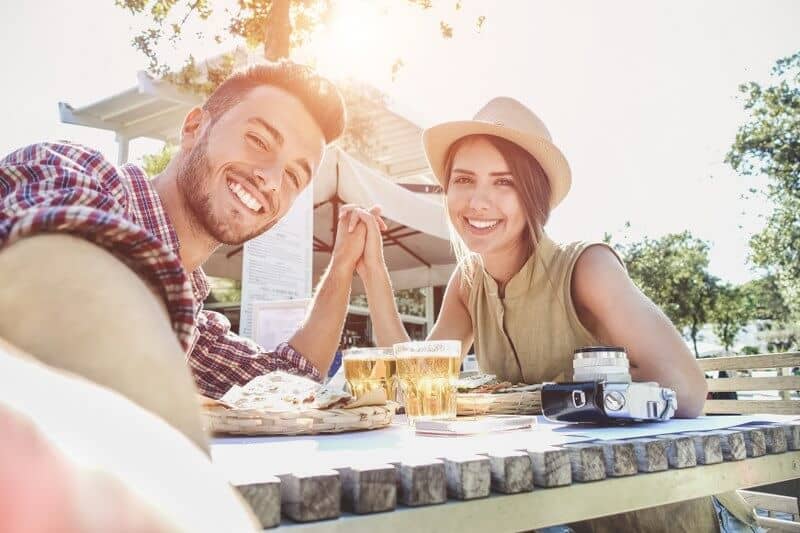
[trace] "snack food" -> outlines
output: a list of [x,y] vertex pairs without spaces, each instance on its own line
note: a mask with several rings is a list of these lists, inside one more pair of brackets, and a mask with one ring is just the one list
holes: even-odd
[[346,392],[325,387],[310,379],[281,371],[277,371],[254,378],[244,386],[233,386],[220,400],[223,404],[240,409],[257,409],[275,411],[289,411],[303,409],[325,409],[345,406],[352,400],[352,396]]

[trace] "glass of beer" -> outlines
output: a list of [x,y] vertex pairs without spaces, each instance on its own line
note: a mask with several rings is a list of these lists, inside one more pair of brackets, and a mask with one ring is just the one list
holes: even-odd
[[386,393],[387,399],[391,401],[397,401],[396,360],[392,348],[354,348],[343,352],[343,362],[346,382],[352,395],[357,399],[362,397],[370,391],[383,388]]
[[456,387],[459,376],[461,353],[461,341],[420,341],[395,344],[393,348],[397,363],[397,373],[409,422],[414,425],[417,420],[451,419],[456,417]]

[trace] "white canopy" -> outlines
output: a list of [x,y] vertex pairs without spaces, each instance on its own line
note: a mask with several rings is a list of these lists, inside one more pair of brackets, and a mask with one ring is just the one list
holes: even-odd
[[[314,280],[318,279],[329,261],[336,224],[336,213],[340,204],[355,204],[364,207],[380,205],[389,229],[384,234],[384,253],[395,289],[445,285],[454,268],[454,260],[449,242],[449,234],[440,195],[423,194],[412,192],[394,183],[387,177],[359,162],[338,148],[330,148],[314,181]],[[208,274],[236,279],[241,277],[241,251],[237,248],[223,245],[203,267]]]

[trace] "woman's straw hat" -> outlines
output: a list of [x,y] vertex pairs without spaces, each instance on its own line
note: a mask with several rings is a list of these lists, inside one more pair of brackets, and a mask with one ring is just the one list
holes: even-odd
[[508,97],[498,97],[490,101],[474,116],[473,120],[447,122],[426,129],[422,136],[425,153],[434,174],[444,187],[449,177],[444,175],[445,158],[450,147],[458,139],[471,135],[492,135],[508,140],[520,146],[534,157],[541,166],[550,181],[551,189],[550,209],[558,205],[566,195],[571,185],[571,172],[567,160],[558,148],[552,143],[551,136],[545,125],[532,111],[516,100]]

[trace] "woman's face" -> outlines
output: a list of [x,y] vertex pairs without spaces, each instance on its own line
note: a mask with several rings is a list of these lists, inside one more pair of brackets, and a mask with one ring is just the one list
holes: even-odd
[[502,154],[487,139],[479,137],[460,146],[454,156],[446,198],[448,213],[456,230],[471,251],[480,254],[489,254],[517,248],[525,242],[523,237],[527,229],[527,223],[513,176]]

